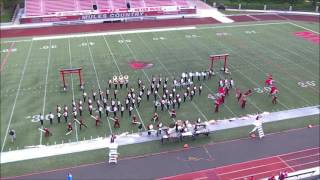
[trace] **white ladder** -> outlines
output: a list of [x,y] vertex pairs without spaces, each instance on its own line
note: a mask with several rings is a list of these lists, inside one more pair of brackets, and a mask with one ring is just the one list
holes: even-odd
[[117,161],[119,153],[117,151],[118,145],[114,143],[112,143],[109,148],[109,164],[113,163],[117,164]]
[[258,126],[257,127],[258,134],[260,139],[264,137],[265,136],[264,133],[262,126],[262,125]]

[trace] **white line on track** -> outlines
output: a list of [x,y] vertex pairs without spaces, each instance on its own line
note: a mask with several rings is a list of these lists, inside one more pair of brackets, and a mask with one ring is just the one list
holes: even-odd
[[31,52],[31,50],[33,46],[33,42],[32,40],[29,48],[29,49],[24,66],[22,72],[18,87],[18,88],[15,98],[14,102],[10,116],[8,125],[6,131],[4,139],[1,150],[1,152],[3,152],[5,145],[7,136],[11,123],[12,119],[16,104],[20,91],[22,82],[24,78],[25,73],[28,62],[30,58]]
[[[70,68],[72,68],[72,55],[71,50],[70,39],[68,39],[68,44],[69,56]],[[74,88],[73,80],[73,76],[71,73],[70,79],[71,77],[71,81],[72,97],[73,101],[75,101]],[[78,138],[77,125],[75,121],[74,124],[76,135],[76,141],[78,141],[78,140],[79,136]]]
[[290,24],[297,27],[304,29],[317,34],[320,34],[319,32],[312,30],[308,28],[302,26],[294,23],[292,22],[287,22]]
[[[52,45],[51,39],[49,43],[48,54],[47,63],[46,74],[44,88],[45,86],[44,91],[43,104],[42,115],[45,116],[46,100],[47,91],[48,79],[49,69],[51,54],[51,43]],[[43,132],[40,131],[40,143],[38,144],[42,145],[42,142]]]
[[[94,70],[95,74],[99,89],[102,90],[100,84],[99,80],[100,81],[97,73],[95,64],[94,64],[92,52],[89,44],[88,38],[86,38],[88,50],[89,50],[90,57]],[[109,121],[107,118],[107,120],[109,127],[110,133],[112,133],[112,129]]]

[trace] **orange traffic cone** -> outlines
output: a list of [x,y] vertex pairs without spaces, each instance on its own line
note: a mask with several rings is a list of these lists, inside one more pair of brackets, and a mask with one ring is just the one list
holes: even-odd
[[189,145],[188,144],[184,144],[183,148],[186,148],[184,149],[189,148]]

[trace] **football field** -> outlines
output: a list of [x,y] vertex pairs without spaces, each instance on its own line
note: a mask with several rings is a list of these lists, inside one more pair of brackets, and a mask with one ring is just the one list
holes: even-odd
[[[54,135],[46,137],[37,129],[41,127],[39,120],[39,113],[46,115],[50,112],[55,113],[56,105],[68,105],[70,110],[72,99],[77,101],[82,98],[77,75],[70,75],[66,76],[68,91],[63,91],[59,73],[60,69],[77,68],[81,67],[85,84],[85,90],[91,97],[91,89],[100,89],[104,91],[108,86],[108,80],[121,74],[129,76],[129,87],[138,88],[137,82],[140,78],[148,88],[152,76],[170,77],[170,88],[173,77],[181,76],[181,72],[200,71],[208,70],[209,64],[209,55],[229,53],[228,66],[231,74],[225,74],[218,70],[223,66],[223,62],[217,62],[214,67],[217,74],[210,80],[195,81],[196,86],[203,85],[202,95],[196,95],[192,101],[188,100],[177,110],[177,119],[194,121],[200,117],[203,121],[228,119],[234,117],[239,117],[260,112],[273,112],[309,106],[319,105],[319,43],[300,35],[309,32],[319,36],[319,24],[305,23],[296,24],[283,22],[243,23],[229,25],[199,26],[180,28],[156,29],[145,31],[125,31],[114,33],[79,34],[75,35],[53,36],[18,39],[1,39],[1,152],[19,149],[35,145],[48,145],[79,141],[87,139],[108,136],[112,133],[119,134],[126,132],[132,133],[138,131],[137,126],[132,125],[127,110],[121,120],[121,128],[113,128],[113,121],[102,115],[102,125],[95,128],[95,120],[89,116],[85,102],[83,118],[88,127],[80,130],[78,123],[73,123],[74,130],[70,135],[66,135],[67,126],[63,119],[59,125],[55,117],[52,126],[47,119],[43,125],[49,128]],[[246,109],[241,109],[235,97],[235,93],[233,89],[218,113],[214,113],[214,101],[208,98],[208,94],[213,94],[217,92],[218,82],[220,78],[234,79],[236,87],[244,91],[250,89],[254,92],[248,99]],[[147,101],[144,95],[140,107],[133,111],[145,129],[148,125],[154,123],[150,120],[155,109],[152,100]],[[264,80],[271,73],[279,90],[278,104],[272,105],[270,96],[265,92]],[[167,111],[161,111],[157,108],[161,123],[167,126],[173,123]],[[150,67],[145,69],[133,69],[129,64],[135,61],[147,63]],[[17,140],[12,144],[7,131],[12,128],[17,132]],[[128,91],[124,88],[119,90],[118,99],[122,102]],[[177,90],[180,95],[184,92],[183,88]]]

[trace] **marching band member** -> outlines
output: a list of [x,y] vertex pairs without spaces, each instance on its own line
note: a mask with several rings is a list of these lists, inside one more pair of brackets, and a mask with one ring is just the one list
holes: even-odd
[[90,116],[95,119],[95,124],[96,128],[101,122],[102,124],[102,122],[99,117],[100,116]]
[[172,109],[171,113],[170,111],[171,118],[176,118],[176,113],[175,109]]
[[56,110],[57,114],[59,112],[61,112],[61,107],[58,105],[57,105]]
[[70,121],[67,125],[67,131],[68,133],[72,131],[73,129],[71,122]]
[[150,124],[147,126],[148,132],[149,137],[150,136],[152,131],[153,131],[153,126],[154,125]]
[[108,88],[106,91],[106,99],[109,99],[110,91]]
[[52,136],[52,134],[49,130],[48,128],[43,128],[45,134],[45,138],[46,137]]
[[116,115],[113,120],[114,122],[114,128],[120,128],[120,120]]
[[87,94],[84,90],[82,95],[83,97],[83,101],[86,102],[86,100]]
[[91,103],[88,107],[89,113],[91,115],[92,115],[93,109],[93,107]]
[[68,112],[66,110],[63,114],[64,118],[65,118],[65,122],[67,122],[68,118]]
[[159,120],[159,116],[155,111],[152,118],[153,122],[154,122]]
[[135,114],[132,116],[132,121],[131,121],[133,125],[137,124],[141,124],[137,121],[137,118]]
[[60,123],[61,117],[61,113],[59,111],[57,114],[57,119],[58,123]]
[[234,86],[234,80],[231,78],[229,82],[230,84],[230,85],[231,90]]
[[94,102],[96,99],[96,93],[92,88],[92,96]]
[[50,112],[49,115],[49,119],[51,125],[53,122],[54,115]]

